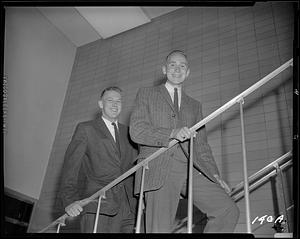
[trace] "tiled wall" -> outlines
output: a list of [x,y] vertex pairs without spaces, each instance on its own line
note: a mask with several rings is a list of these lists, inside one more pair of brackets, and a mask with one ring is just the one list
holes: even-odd
[[[190,62],[191,74],[185,85],[186,92],[203,103],[203,111],[206,116],[291,58],[292,57],[293,21],[293,9],[291,4],[280,2],[257,3],[254,7],[216,8],[186,7],[155,19],[150,23],[105,40],[100,40],[78,48],[77,53],[58,128],[40,200],[38,205],[41,211],[45,207],[44,221],[51,221],[55,207],[55,198],[65,151],[77,123],[92,118],[98,110],[97,102],[99,94],[104,87],[112,85],[119,85],[124,91],[124,105],[121,121],[127,123],[139,87],[159,84],[163,79],[161,67],[165,57],[172,49],[181,49],[186,51]],[[245,99],[244,112],[247,148],[248,174],[253,173],[291,149],[292,109],[292,70],[288,69]],[[236,105],[221,116],[208,123],[207,128],[209,142],[223,177],[232,188],[243,179],[239,106]],[[271,184],[267,183],[251,194],[251,220],[257,216],[272,215],[277,211],[271,192]],[[256,236],[272,236],[275,232],[271,223],[256,223],[251,226]],[[241,213],[236,232],[246,232],[244,199],[238,202]],[[41,222],[37,227],[42,228]]]

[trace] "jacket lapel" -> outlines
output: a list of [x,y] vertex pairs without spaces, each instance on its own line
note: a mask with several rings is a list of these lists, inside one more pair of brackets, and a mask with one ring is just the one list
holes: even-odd
[[166,101],[170,106],[175,113],[175,108],[170,95],[164,84],[163,84],[159,86],[159,91],[160,93]]
[[117,153],[118,151],[115,141],[113,137],[108,129],[101,116],[99,116],[98,118],[97,116],[96,123],[97,129],[101,131],[103,135],[105,135],[110,141],[112,146],[116,152]]
[[183,116],[184,114],[184,110],[190,107],[189,103],[187,102],[189,101],[187,96],[183,90],[181,92],[181,98],[180,111],[182,111]]
[[191,113],[194,115],[194,110],[192,108],[192,104],[190,102],[188,97],[182,89],[181,103],[180,110],[180,116],[183,123],[183,124],[188,126],[189,128],[191,125],[191,119],[194,117],[188,118],[186,117],[192,114]]
[[118,123],[119,129],[120,142],[118,143],[120,143],[121,157],[122,159],[126,152],[126,147],[125,142],[127,141],[126,136],[127,138],[127,127],[124,127],[122,124]]

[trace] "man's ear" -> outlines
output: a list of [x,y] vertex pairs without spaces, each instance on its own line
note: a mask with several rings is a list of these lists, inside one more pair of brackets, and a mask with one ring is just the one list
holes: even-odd
[[190,70],[189,67],[186,73],[186,77],[188,77],[190,73]]
[[165,76],[167,74],[167,70],[165,65],[162,66],[162,71]]
[[103,110],[103,103],[101,99],[100,101],[99,99],[98,104],[101,110],[102,108]]

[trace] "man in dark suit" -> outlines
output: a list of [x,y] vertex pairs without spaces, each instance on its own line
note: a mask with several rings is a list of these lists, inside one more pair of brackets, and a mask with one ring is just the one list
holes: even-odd
[[[128,127],[118,122],[118,118],[121,111],[121,90],[117,87],[110,87],[103,90],[98,104],[102,111],[102,115],[93,120],[79,123],[77,126],[71,141],[66,151],[60,193],[66,211],[68,215],[73,217],[82,214],[81,223],[81,232],[93,232],[94,225],[97,206],[97,202],[92,202],[83,208],[79,205],[79,200],[90,196],[111,182],[132,167],[136,152],[129,140],[129,136]],[[132,233],[134,227],[136,211],[136,200],[133,196],[133,177],[131,176],[126,179],[105,193],[106,198],[101,200],[100,213],[97,230],[97,232],[115,232]],[[83,171],[85,178],[84,192],[79,192],[78,185],[79,171]]]
[[[130,121],[130,133],[132,140],[140,145],[140,152],[137,158],[139,163],[161,147],[167,147],[173,138],[180,142],[150,162],[145,174],[146,228],[146,232],[172,232],[177,208],[181,194],[187,196],[187,173],[189,142],[190,137],[195,137],[194,144],[194,165],[198,168],[193,170],[193,202],[202,212],[206,213],[209,220],[203,232],[233,232],[239,216],[239,210],[231,198],[227,194],[230,190],[226,183],[221,179],[209,145],[208,146],[205,126],[196,132],[192,132],[189,128],[203,119],[201,104],[184,93],[182,85],[190,72],[186,55],[182,51],[176,50],[167,55],[166,63],[162,69],[167,78],[166,83],[155,87],[141,88],[137,95],[133,112]],[[141,181],[141,169],[136,174],[136,185],[135,192],[138,193]]]

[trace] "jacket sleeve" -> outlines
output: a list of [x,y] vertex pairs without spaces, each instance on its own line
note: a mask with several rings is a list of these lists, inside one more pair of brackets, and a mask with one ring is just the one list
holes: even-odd
[[[215,175],[215,174],[219,175],[219,171],[218,169],[212,153],[211,147],[209,145],[207,141],[207,137],[206,130],[205,126],[202,126],[201,128],[197,130],[196,138],[197,148],[196,146],[197,154],[198,155],[199,155],[198,159],[203,161],[212,174]],[[202,110],[202,106],[201,103],[198,111],[197,122],[201,121],[203,119]]]
[[151,123],[150,119],[151,119],[149,110],[149,106],[150,100],[156,100],[152,98],[148,88],[143,88],[138,91],[135,103],[135,106],[131,115],[130,122],[130,135],[133,141],[139,144],[148,146],[157,147],[167,147],[169,143],[169,138],[171,134],[172,130],[167,128],[160,127],[156,127]]
[[79,194],[77,186],[78,184],[78,177],[83,157],[84,157],[87,145],[87,137],[82,124],[78,124],[73,135],[70,143],[66,151],[65,155],[60,188],[60,194],[64,207],[79,199]]

